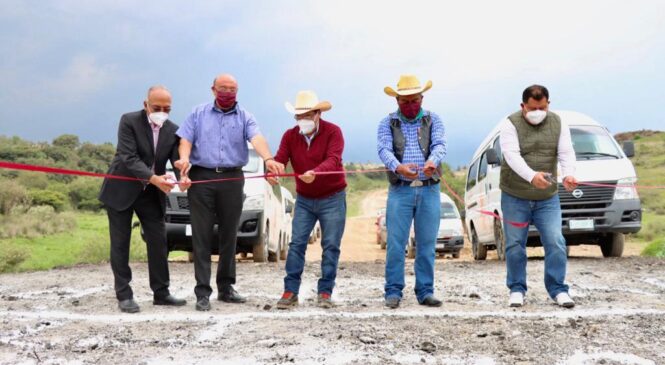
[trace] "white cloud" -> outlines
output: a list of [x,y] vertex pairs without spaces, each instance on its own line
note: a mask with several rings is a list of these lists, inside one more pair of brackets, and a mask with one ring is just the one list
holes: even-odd
[[99,64],[94,56],[87,54],[79,54],[72,58],[68,65],[64,68],[58,76],[44,81],[43,88],[50,95],[55,96],[52,100],[59,102],[78,102],[90,97],[103,89],[113,83],[116,77],[116,66],[109,64]]

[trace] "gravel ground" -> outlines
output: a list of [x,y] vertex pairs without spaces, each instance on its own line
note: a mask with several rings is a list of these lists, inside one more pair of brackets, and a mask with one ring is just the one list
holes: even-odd
[[341,262],[334,300],[338,306],[330,310],[318,309],[314,301],[319,262],[309,262],[306,268],[299,307],[290,311],[278,311],[273,307],[282,290],[283,264],[259,264],[243,261],[238,264],[238,291],[249,298],[246,304],[234,305],[213,301],[210,313],[194,311],[193,265],[182,262],[171,262],[172,292],[188,300],[187,306],[178,308],[154,307],[147,281],[147,267],[144,263],[133,264],[135,298],[142,307],[139,314],[123,314],[118,311],[112,287],[112,275],[108,265],[86,266],[32,273],[0,275],[0,363],[51,364],[77,363],[118,364],[420,364],[665,364],[665,261],[635,257],[613,259],[579,258],[570,259],[568,280],[578,305],[572,310],[560,309],[548,298],[543,287],[543,258],[530,258],[528,269],[530,289],[526,306],[520,309],[508,309],[504,264],[494,260],[484,262],[437,260],[436,293],[445,301],[442,308],[424,308],[416,303],[413,293],[414,278],[411,260],[407,262],[407,284],[403,305],[397,310],[386,309],[382,303],[383,261]]

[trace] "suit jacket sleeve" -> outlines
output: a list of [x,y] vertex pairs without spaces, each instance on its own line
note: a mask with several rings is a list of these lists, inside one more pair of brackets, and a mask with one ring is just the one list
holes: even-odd
[[135,177],[146,180],[149,180],[153,173],[149,166],[146,165],[141,159],[137,150],[136,136],[132,127],[131,122],[127,116],[123,115],[120,122],[118,134],[118,142],[117,151],[118,155],[125,166]]

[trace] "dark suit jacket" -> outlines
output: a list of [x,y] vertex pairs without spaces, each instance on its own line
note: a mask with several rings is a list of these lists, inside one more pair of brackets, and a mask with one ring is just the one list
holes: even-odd
[[[149,124],[145,110],[125,114],[121,117],[118,132],[118,140],[116,152],[107,174],[134,177],[147,180],[154,174],[162,176],[165,172],[167,159],[173,164],[178,158],[178,151],[179,137],[174,133],[179,129],[177,125],[169,120],[165,121],[160,130],[156,152],[154,152],[153,132]],[[120,211],[128,209],[147,186],[147,182],[129,181],[105,178],[98,199],[107,206],[115,210]],[[161,210],[165,211],[165,194],[159,190]],[[177,177],[180,178],[177,170],[175,168]],[[154,163],[154,173],[151,169]]]

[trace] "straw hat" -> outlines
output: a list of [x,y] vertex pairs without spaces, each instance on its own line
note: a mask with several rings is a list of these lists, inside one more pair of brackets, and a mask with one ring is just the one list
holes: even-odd
[[320,102],[317,96],[314,92],[309,90],[299,91],[296,96],[295,106],[289,102],[285,102],[285,106],[288,112],[292,114],[298,115],[307,113],[313,110],[317,110],[326,111],[330,110],[333,106],[327,101],[322,101]]
[[423,93],[428,90],[432,87],[432,81],[428,80],[425,86],[421,86],[420,82],[415,75],[408,74],[400,75],[400,78],[397,84],[397,89],[396,91],[392,88],[388,86],[384,87],[384,92],[388,95],[393,97],[400,96],[411,95]]

